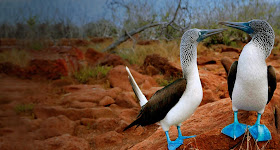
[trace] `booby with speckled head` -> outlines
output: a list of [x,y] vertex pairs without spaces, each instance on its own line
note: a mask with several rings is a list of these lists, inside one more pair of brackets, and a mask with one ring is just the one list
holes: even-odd
[[[201,102],[203,94],[202,87],[199,75],[197,64],[197,47],[198,43],[207,37],[211,35],[219,33],[226,29],[201,30],[199,29],[190,29],[184,33],[181,40],[180,49],[180,55],[181,65],[183,73],[183,78],[178,79],[157,92],[151,97],[149,101],[145,97],[136,83],[128,68],[127,69],[129,79],[132,86],[133,90],[140,101],[140,104],[142,107],[137,119],[124,129],[125,130],[135,125],[139,126],[139,125],[143,126],[153,124],[159,122],[162,128],[165,132],[169,149],[175,149],[183,144],[183,140],[187,138],[196,137],[194,136],[183,136],[180,129],[181,123],[190,117],[194,112]],[[177,126],[178,134],[178,138],[174,141],[170,140],[168,131],[171,125]]]
[[241,30],[249,34],[252,38],[250,42],[245,45],[240,55],[239,60],[234,62],[231,67],[228,74],[228,86],[229,94],[232,100],[232,108],[234,112],[234,123],[229,125],[222,129],[222,133],[223,133],[235,139],[240,136],[246,131],[247,125],[239,123],[237,118],[238,110],[257,111],[258,115],[256,123],[252,126],[248,126],[250,132],[253,137],[257,141],[266,141],[271,139],[271,133],[265,125],[260,124],[261,116],[265,109],[266,104],[268,104],[271,99],[276,88],[277,83],[274,68],[266,65],[266,59],[270,54],[273,48],[275,35],[273,29],[269,24],[269,23],[263,20],[252,20],[248,22],[219,22],[221,24]]

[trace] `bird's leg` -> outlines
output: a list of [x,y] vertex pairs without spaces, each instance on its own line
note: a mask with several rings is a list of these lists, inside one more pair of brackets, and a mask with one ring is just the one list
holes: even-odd
[[189,136],[182,136],[181,130],[179,125],[178,127],[177,125],[178,134],[178,138],[175,140],[180,142],[183,143],[183,140],[188,138],[192,138],[196,136],[197,135]]
[[260,124],[261,116],[260,112],[259,114],[258,112],[258,117],[256,122],[255,125],[254,125],[250,127],[249,126],[249,131],[253,137],[255,140],[256,138],[257,143],[259,141],[266,141],[271,140],[271,134],[268,128],[264,125]]
[[227,126],[222,129],[222,133],[228,136],[229,136],[234,139],[234,140],[240,136],[245,133],[247,126],[247,125],[239,123],[237,116],[238,115],[238,111],[234,111],[234,123],[231,124]]
[[175,149],[179,147],[183,144],[181,142],[175,141],[171,141],[169,135],[168,131],[165,131],[166,136],[168,145],[168,149],[171,150],[177,150]]

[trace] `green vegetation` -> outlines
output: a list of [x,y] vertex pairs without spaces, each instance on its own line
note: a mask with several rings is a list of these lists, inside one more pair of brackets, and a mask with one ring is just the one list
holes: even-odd
[[178,79],[179,78],[175,78],[171,76],[169,79],[160,78],[156,79],[156,82],[161,86],[165,86],[169,85],[169,84],[174,82],[174,81]]
[[88,83],[89,79],[91,78],[96,79],[100,79],[106,77],[107,74],[112,67],[108,66],[97,66],[95,67],[85,67],[83,68],[79,71],[74,73],[74,78],[78,80],[79,83],[84,83],[82,84]]
[[34,50],[42,50],[44,47],[43,42],[42,42],[35,40],[30,44],[30,46],[29,47]]
[[24,67],[28,65],[30,59],[30,55],[27,51],[23,50],[19,50],[13,49],[14,50],[5,51],[1,52],[0,55],[0,63],[7,62],[11,62],[13,64],[20,65],[18,66]]
[[34,116],[33,110],[35,105],[31,103],[29,104],[19,104],[14,107],[16,108],[14,108],[16,113],[19,114],[31,115]]
[[142,65],[147,55],[156,54],[158,54],[163,57],[167,57],[170,61],[175,62],[179,61],[179,40],[175,40],[168,42],[166,42],[162,40],[158,41],[157,41],[148,45],[137,45],[137,43],[133,49],[132,46],[133,42],[128,41],[118,46],[117,54],[127,61],[131,64],[133,64]]

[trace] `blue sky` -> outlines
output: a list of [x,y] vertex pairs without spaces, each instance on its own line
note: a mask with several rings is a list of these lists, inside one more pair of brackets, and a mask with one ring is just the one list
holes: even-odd
[[[36,15],[40,21],[50,20],[54,19],[55,20],[59,20],[63,19],[65,20],[70,19],[73,23],[78,24],[82,24],[93,21],[96,21],[103,18],[110,19],[111,12],[107,9],[106,4],[106,0],[0,0],[0,24],[4,22],[15,23],[15,22],[27,20],[31,16]],[[153,3],[156,9],[160,7],[162,3],[169,0],[152,0],[151,3]],[[116,13],[121,13],[121,9],[120,11]],[[124,1],[130,1],[126,0]]]
[[[64,21],[71,20],[71,22],[80,25],[84,24],[89,22],[96,21],[103,18],[110,20],[110,16],[111,14],[110,10],[106,9],[106,0],[0,0],[0,24],[4,22],[14,23],[19,21],[23,21],[27,20],[31,16],[36,15],[41,22],[48,20],[52,22],[57,21]],[[207,5],[207,1],[212,1],[210,0],[189,0],[191,5],[200,9],[211,7]],[[168,2],[172,4],[172,1],[166,0],[152,0],[149,2],[153,3],[154,8],[159,10],[164,3]],[[272,2],[279,2],[279,0],[266,0]],[[132,0],[123,0],[126,1],[134,1]],[[117,12],[121,14],[121,11]]]
[[107,0],[0,0],[0,24],[7,21],[11,23],[11,22],[15,22],[19,20],[25,20],[31,16],[37,15],[41,22],[47,19],[56,19],[58,20],[63,19],[67,20],[67,19],[71,20],[75,23],[79,24],[83,24],[85,22],[95,21],[101,18],[105,18],[108,13],[106,13],[105,4]]

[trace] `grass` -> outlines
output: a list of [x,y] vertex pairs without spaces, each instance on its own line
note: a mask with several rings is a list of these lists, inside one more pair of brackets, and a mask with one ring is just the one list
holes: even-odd
[[[143,65],[145,59],[147,55],[155,54],[159,54],[160,56],[168,58],[168,60],[177,64],[180,64],[180,39],[178,39],[171,41],[167,42],[162,40],[157,43],[153,43],[148,45],[138,45],[137,43],[133,49],[133,41],[129,40],[119,45],[116,49],[116,54],[126,60],[131,64],[135,64],[140,66]],[[104,43],[100,43],[94,44],[90,46],[98,51],[101,51],[112,43],[112,41],[105,41]],[[203,44],[205,43],[199,43],[198,46],[198,55],[199,55],[204,51],[208,50],[208,48]]]
[[170,85],[169,84],[174,82],[174,81],[178,79],[179,78],[177,78],[170,76],[170,78],[168,79],[162,78],[158,78],[157,77],[156,82],[159,84],[157,85],[164,86]]
[[18,65],[22,67],[24,67],[28,65],[30,59],[31,59],[30,55],[27,51],[23,50],[11,49],[13,50],[2,51],[4,52],[0,53],[0,63],[9,62],[13,63],[14,64]]
[[107,74],[112,67],[107,66],[103,66],[89,67],[90,66],[82,68],[80,71],[74,73],[74,78],[79,81],[78,82],[83,84],[88,83],[90,78],[96,79],[100,79],[106,77]]
[[43,43],[39,41],[33,41],[32,44],[29,45],[30,48],[34,50],[41,50],[45,47]]
[[130,41],[125,42],[117,47],[117,51],[116,53],[131,64],[133,64],[142,65],[147,55],[156,54],[158,54],[163,57],[167,57],[170,61],[174,62],[178,62],[179,60],[179,56],[180,52],[179,49],[180,41],[176,40],[168,42],[162,41],[161,41],[158,43],[153,43],[149,45],[135,45],[135,48],[131,48],[133,47],[133,43],[134,42]]
[[14,109],[17,114],[21,114],[28,115],[32,116],[34,119],[35,115],[34,117],[34,111],[33,113],[34,107],[35,105],[31,103],[29,104],[20,104],[16,105]]

